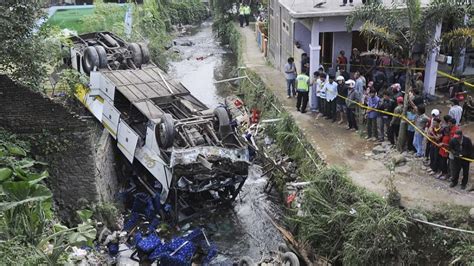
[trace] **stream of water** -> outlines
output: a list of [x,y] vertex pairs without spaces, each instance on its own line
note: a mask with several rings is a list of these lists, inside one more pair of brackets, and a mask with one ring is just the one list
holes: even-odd
[[[277,229],[272,225],[271,220],[281,218],[281,210],[279,200],[276,196],[266,194],[263,190],[266,180],[261,174],[260,168],[254,165],[250,169],[249,176],[236,202],[228,209],[206,214],[196,223],[206,228],[210,235],[210,239],[216,244],[219,250],[219,254],[212,264],[228,265],[244,256],[248,256],[258,261],[272,250],[277,250],[278,245],[284,242],[283,238]],[[195,45],[189,46],[182,46],[178,45],[172,48],[179,51],[182,59],[171,62],[169,71],[172,76],[182,82],[191,92],[196,97],[211,108],[223,102],[223,98],[229,95],[231,91],[227,83],[213,84],[217,80],[231,78],[228,73],[236,64],[236,57],[227,49],[219,44],[212,31],[212,23],[208,21],[203,23],[192,31],[190,35],[177,38],[176,43],[181,43],[190,41]]]

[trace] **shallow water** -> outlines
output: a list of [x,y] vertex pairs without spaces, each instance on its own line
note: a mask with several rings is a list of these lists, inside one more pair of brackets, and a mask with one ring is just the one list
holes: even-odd
[[[244,256],[248,256],[258,261],[271,250],[277,250],[278,245],[284,242],[283,238],[279,232],[271,223],[271,217],[278,219],[281,215],[281,208],[277,197],[264,193],[263,188],[266,182],[266,178],[260,176],[261,172],[259,166],[251,166],[249,176],[236,202],[230,208],[207,214],[193,224],[205,227],[211,241],[217,245],[219,252],[218,257],[213,260],[213,264],[228,265]],[[214,107],[223,101],[223,98],[231,93],[227,83],[213,84],[215,80],[230,78],[229,73],[236,63],[235,56],[227,49],[220,46],[213,34],[211,22],[204,22],[201,26],[193,30],[193,35],[177,38],[178,42],[185,40],[191,41],[196,45],[190,46],[176,46],[172,49],[178,49],[182,55],[181,59],[170,64],[170,74],[182,82],[194,96],[210,107]],[[196,60],[201,57],[207,57],[202,60]]]
[[[170,63],[169,75],[181,81],[186,88],[196,97],[209,107],[216,107],[230,93],[229,84],[227,83],[214,84],[214,82],[225,78],[229,73],[236,61],[235,57],[230,50],[220,46],[214,37],[212,30],[212,22],[206,21],[196,28],[191,30],[192,35],[188,35],[174,39],[178,44],[171,49],[179,50],[180,59]],[[192,46],[181,46],[179,43],[190,41],[195,44]]]

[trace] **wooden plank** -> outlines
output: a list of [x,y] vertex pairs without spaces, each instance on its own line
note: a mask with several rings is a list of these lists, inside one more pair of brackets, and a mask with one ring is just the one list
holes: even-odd
[[106,72],[104,73],[107,78],[116,86],[118,86],[118,85],[120,82],[121,81],[117,79],[113,74],[113,72]]
[[122,71],[115,71],[110,73],[120,82],[114,85],[118,86],[125,85],[125,86],[130,85],[130,83],[128,79],[126,79],[120,72]]
[[138,71],[136,70],[125,70],[120,72],[130,83],[128,84],[140,84],[145,82],[135,74]]
[[141,83],[143,84],[139,84],[135,86],[140,90],[142,94],[146,95],[147,98],[155,98],[160,96],[150,85],[150,83]]
[[149,98],[147,96],[147,95],[142,92],[137,86],[138,85],[131,85],[127,86],[127,87],[131,92],[137,96],[139,102],[140,99],[141,100]]
[[170,93],[165,86],[162,81],[158,81],[160,82],[155,82],[149,83],[150,87],[160,96],[157,97],[162,97],[171,95]]
[[142,69],[140,70],[132,72],[141,80],[143,81],[141,82],[147,83],[155,81],[155,77],[151,76],[145,71]]
[[125,97],[127,99],[131,102],[137,101],[141,99],[133,92],[127,87],[129,86],[116,86],[117,90],[122,93]]
[[143,114],[149,119],[156,119],[160,118],[163,114],[163,111],[157,106],[149,99],[133,103],[134,106]]

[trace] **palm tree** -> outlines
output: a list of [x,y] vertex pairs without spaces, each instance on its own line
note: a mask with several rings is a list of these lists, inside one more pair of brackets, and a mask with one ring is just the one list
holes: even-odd
[[[463,5],[451,0],[433,0],[428,7],[422,8],[420,0],[403,0],[401,4],[393,2],[391,6],[387,7],[379,3],[373,3],[368,5],[364,5],[358,8],[347,18],[346,23],[348,30],[352,30],[356,22],[360,21],[364,22],[360,30],[362,36],[366,37],[371,42],[375,42],[377,48],[385,51],[390,54],[398,54],[400,58],[407,59],[402,61],[403,68],[406,69],[406,91],[412,87],[413,63],[412,59],[423,52],[422,46],[425,51],[431,51],[433,47],[440,45],[436,40],[433,40],[434,26],[449,18],[457,21],[460,18],[464,19],[466,14],[472,14],[472,7]],[[403,120],[400,127],[397,150],[401,151],[405,148],[407,124]],[[406,115],[408,104],[408,93],[405,93],[403,115]]]

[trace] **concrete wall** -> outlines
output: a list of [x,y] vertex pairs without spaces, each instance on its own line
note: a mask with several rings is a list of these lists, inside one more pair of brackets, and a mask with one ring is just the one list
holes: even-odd
[[288,10],[281,6],[278,2],[278,0],[270,0],[269,11],[269,58],[274,65],[277,69],[282,70],[288,58],[293,56],[294,40],[293,36],[294,28],[294,23],[290,16]]
[[278,66],[280,59],[279,55],[280,47],[280,27],[279,8],[278,0],[270,0],[269,9],[269,44],[268,57],[274,66]]
[[297,41],[301,44],[300,49],[305,50],[303,51],[309,55],[310,51],[309,49],[309,45],[311,42],[311,31],[303,24],[297,21],[295,21],[294,26],[294,36],[295,42]]
[[342,49],[345,53],[345,57],[348,59],[348,63],[349,63],[352,50],[352,33],[350,32],[334,32],[333,37],[333,53],[332,57],[333,67],[335,67],[336,63],[336,59],[339,54],[339,53]]
[[[102,126],[92,119],[80,119],[78,115],[67,109],[61,104],[44,97],[41,93],[32,92],[27,88],[16,85],[8,77],[0,75],[0,125],[10,131],[26,138],[32,139],[33,151],[40,160],[45,161],[49,164],[48,169],[51,176],[46,181],[53,192],[56,206],[62,219],[68,220],[69,215],[74,211],[92,203],[111,201],[118,190],[114,164],[115,153],[109,137],[101,137],[103,131]],[[48,149],[44,148],[49,141]]]

